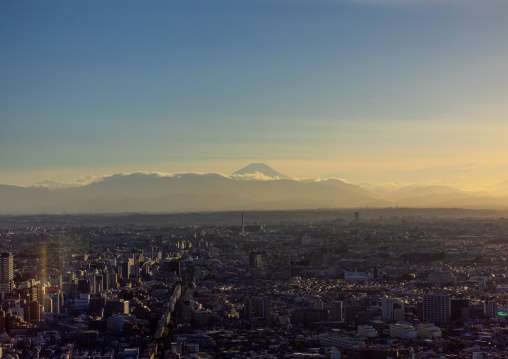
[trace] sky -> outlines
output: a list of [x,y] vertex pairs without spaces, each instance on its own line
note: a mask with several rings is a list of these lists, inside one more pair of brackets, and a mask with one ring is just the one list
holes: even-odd
[[508,0],[191,0],[187,1],[135,0],[6,0],[0,2],[0,183],[26,186],[49,179],[61,181],[137,171],[231,173],[252,162],[263,162],[291,177],[339,177],[354,183],[434,183],[456,185],[464,189],[479,190],[507,186],[508,170]]

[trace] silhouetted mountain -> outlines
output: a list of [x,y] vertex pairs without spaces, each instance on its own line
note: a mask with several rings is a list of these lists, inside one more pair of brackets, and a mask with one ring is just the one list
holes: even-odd
[[254,176],[260,174],[271,179],[292,179],[289,177],[284,175],[263,163],[253,163],[233,173],[233,176],[241,176],[250,175]]
[[358,194],[368,196],[375,196],[373,192],[366,189],[360,186],[348,183],[341,180],[339,179],[331,178],[323,181],[317,182],[324,185],[335,186],[341,188],[345,190],[351,191]]
[[255,209],[291,209],[300,208],[351,207],[371,205],[386,205],[386,202],[377,200],[362,188],[338,181],[305,183],[286,179],[262,181],[247,181],[234,177],[229,177],[218,174],[195,174],[191,173],[166,176],[150,173],[135,173],[133,174],[118,174],[107,177],[98,182],[79,187],[53,189],[43,188],[25,188],[13,186],[3,186],[0,190],[0,213],[38,213],[43,212],[52,213],[59,212],[82,213],[111,212],[166,212],[210,210]]
[[305,209],[328,208],[387,207],[395,206],[428,208],[435,207],[490,208],[508,208],[508,198],[462,191],[446,186],[410,186],[388,191],[367,190],[359,186],[336,179],[299,181],[288,179],[254,180],[245,181],[246,176],[255,175],[251,178],[279,178],[283,175],[267,166],[260,164],[252,164],[231,177],[215,173],[203,174],[189,173],[185,174],[165,175],[150,173],[116,174],[96,182],[79,187],[61,188],[23,187],[0,185],[0,214],[61,213],[110,213],[133,212],[182,212],[243,210],[264,209]]

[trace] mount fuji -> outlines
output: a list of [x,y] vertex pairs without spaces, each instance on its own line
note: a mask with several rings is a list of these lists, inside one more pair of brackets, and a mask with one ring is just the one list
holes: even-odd
[[291,178],[280,173],[267,165],[263,163],[252,163],[247,166],[233,173],[233,176],[257,175],[259,174],[267,178],[274,179],[274,180],[283,179],[290,180]]

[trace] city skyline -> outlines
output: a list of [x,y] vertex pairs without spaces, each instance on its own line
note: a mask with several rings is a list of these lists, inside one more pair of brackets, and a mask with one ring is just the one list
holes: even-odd
[[193,172],[217,172],[229,174],[252,162],[264,162],[292,178],[315,177],[340,177],[352,183],[445,184],[468,190],[490,190],[503,187],[508,179],[508,168],[506,135],[508,46],[506,42],[508,3],[500,1],[385,1],[352,0],[348,1],[228,1],[180,3],[121,1],[56,2],[3,2],[0,6],[0,42],[3,50],[0,59],[0,184],[28,186],[48,180],[68,182],[79,178],[145,171],[170,173]]

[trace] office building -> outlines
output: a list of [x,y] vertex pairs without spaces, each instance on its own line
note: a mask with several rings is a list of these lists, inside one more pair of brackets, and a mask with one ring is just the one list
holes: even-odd
[[329,311],[331,319],[329,320],[334,321],[342,321],[343,319],[343,309],[341,300],[336,302],[328,303],[326,307]]
[[469,299],[463,298],[454,298],[456,299],[451,299],[451,320],[454,321],[454,320],[467,319],[464,313],[468,314],[469,313],[469,309],[470,303]]
[[11,252],[2,252],[0,258],[0,295],[4,298],[6,293],[10,293],[13,288],[14,269],[13,260],[13,256]]
[[181,276],[181,263],[180,261],[172,260],[165,260],[162,264],[163,272],[167,274],[170,273],[175,273],[176,276],[179,277]]
[[394,318],[394,300],[391,298],[386,297],[382,299],[382,317],[385,322],[393,322]]
[[497,315],[498,310],[498,306],[496,301],[489,301],[485,302],[485,316],[487,319],[491,318],[495,318]]
[[265,266],[265,261],[266,253],[264,252],[251,252],[249,258],[249,263],[251,268],[264,268]]
[[450,322],[451,316],[451,301],[449,295],[441,294],[425,294],[423,297],[423,322],[429,323],[442,324],[446,324]]
[[262,318],[268,322],[271,318],[270,303],[270,299],[267,297],[262,297],[256,296],[251,298],[244,301],[244,317],[248,318],[252,316]]
[[397,338],[405,338],[407,339],[412,338],[416,338],[417,336],[417,332],[413,326],[408,323],[403,323],[399,322],[394,324],[390,324],[389,329],[390,333],[390,337]]

